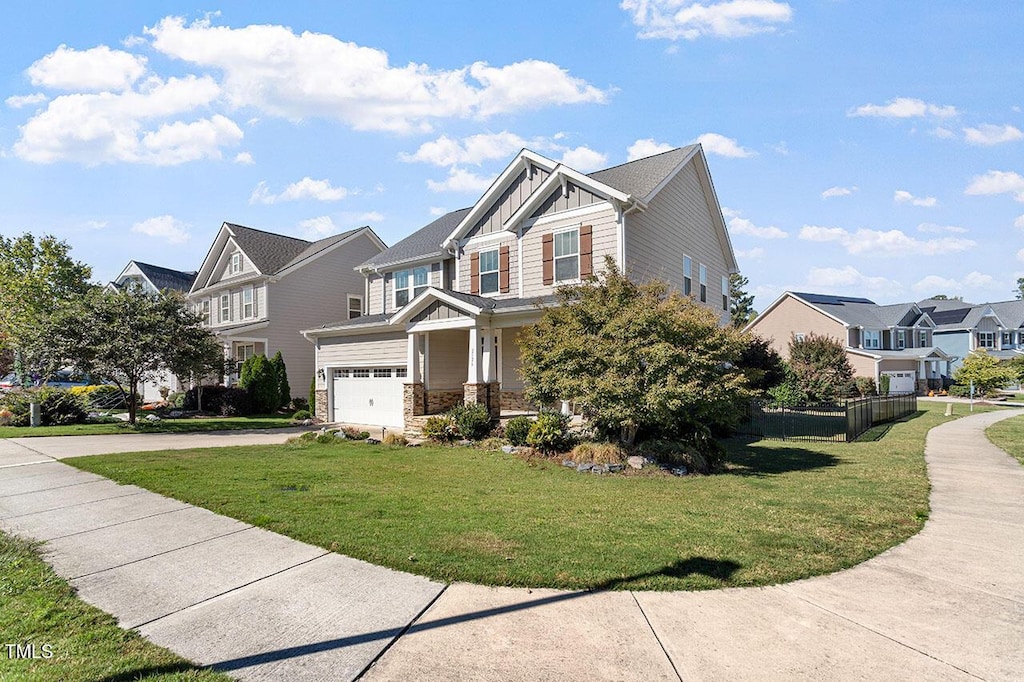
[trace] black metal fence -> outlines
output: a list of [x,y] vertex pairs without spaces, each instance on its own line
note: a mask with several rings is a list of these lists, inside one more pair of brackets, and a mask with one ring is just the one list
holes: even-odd
[[851,442],[875,425],[896,420],[917,411],[917,396],[913,393],[901,393],[882,396],[851,399],[834,402],[812,403],[790,406],[775,406],[756,401],[750,404],[748,417],[736,430],[741,433],[767,439],[784,440],[799,440],[829,442]]

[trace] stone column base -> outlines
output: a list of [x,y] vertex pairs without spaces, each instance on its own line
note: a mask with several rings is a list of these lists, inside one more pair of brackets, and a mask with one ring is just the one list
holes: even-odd
[[464,384],[464,401],[468,404],[483,404],[487,406],[490,415],[492,419],[496,419],[500,417],[501,405],[501,396],[500,385],[497,381],[490,383],[478,383],[480,384],[468,383]]
[[403,412],[404,420],[407,425],[412,422],[414,417],[422,416],[426,413],[425,394],[423,383],[407,383],[403,385]]
[[313,408],[313,413],[317,418],[330,421],[328,414],[328,397],[326,389],[315,390],[315,405],[310,407]]

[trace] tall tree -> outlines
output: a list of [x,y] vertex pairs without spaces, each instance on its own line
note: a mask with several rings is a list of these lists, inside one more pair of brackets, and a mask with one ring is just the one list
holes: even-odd
[[92,376],[117,386],[125,397],[129,408],[129,422],[135,424],[139,383],[154,379],[169,368],[173,368],[186,352],[178,344],[210,333],[201,327],[201,316],[187,309],[180,294],[173,292],[156,295],[148,294],[139,287],[129,287],[115,292],[98,290],[57,317],[56,324],[66,332],[62,337],[63,356],[74,359],[76,368]]
[[746,288],[749,284],[749,280],[737,272],[729,275],[729,291],[731,323],[735,328],[742,328],[757,317],[757,313],[753,308],[754,296],[747,293]]
[[167,367],[185,387],[190,384],[196,386],[197,409],[202,411],[202,398],[203,382],[214,376],[218,378],[229,370],[228,363],[233,367],[234,361],[225,358],[223,349],[212,333],[200,326],[190,324],[182,327],[179,331],[179,335],[174,338],[174,346],[167,363]]
[[36,239],[30,232],[18,237],[7,238],[0,235],[0,351],[7,351],[11,357],[20,382],[25,385],[29,374],[36,372],[45,376],[53,372],[61,358],[50,352],[52,345],[44,332],[49,326],[50,318],[64,306],[83,297],[90,289],[91,268],[70,258],[70,245],[49,235]]
[[708,427],[729,426],[739,415],[739,406],[748,397],[742,373],[735,366],[746,341],[736,329],[720,327],[717,313],[669,289],[661,281],[638,286],[620,273],[610,258],[599,281],[559,288],[560,306],[545,309],[539,322],[518,335],[527,397],[536,404],[551,405],[562,399],[580,401],[588,418],[604,433],[631,443],[639,431],[692,437]]
[[1016,282],[1016,288],[1013,293],[1014,293],[1016,299],[1020,300],[1024,299],[1024,277],[1019,277]]

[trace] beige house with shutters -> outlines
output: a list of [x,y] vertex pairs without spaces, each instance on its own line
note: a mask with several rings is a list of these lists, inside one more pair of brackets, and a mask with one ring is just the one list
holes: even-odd
[[486,404],[493,415],[532,408],[524,401],[517,336],[523,327],[537,322],[545,305],[554,305],[557,286],[577,283],[602,272],[608,256],[634,281],[660,279],[719,312],[724,324],[729,317],[728,276],[738,267],[701,146],[691,145],[586,175],[527,149],[519,153],[473,206],[446,214],[358,266],[365,285],[366,316],[306,329],[303,334],[314,346],[317,371],[317,414],[330,421],[410,428],[462,401]]

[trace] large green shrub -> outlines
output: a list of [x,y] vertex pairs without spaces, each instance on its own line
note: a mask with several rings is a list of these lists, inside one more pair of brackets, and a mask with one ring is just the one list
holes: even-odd
[[880,395],[887,396],[890,392],[891,379],[890,375],[884,374],[879,375],[879,387],[878,391]]
[[314,374],[310,384],[308,400],[308,408],[313,415],[323,419],[327,415],[320,415],[316,414],[316,377]]
[[242,366],[238,385],[248,391],[253,412],[260,414],[266,414],[275,411],[280,405],[281,389],[277,372],[273,364],[264,355],[260,354],[247,359]]
[[463,403],[455,406],[449,410],[448,414],[453,421],[458,433],[462,438],[470,440],[479,440],[487,436],[491,429],[491,420],[489,412],[486,406],[480,403],[468,404]]
[[277,407],[283,407],[288,406],[291,400],[291,390],[288,382],[287,371],[281,352],[279,350],[270,362],[276,375],[279,397]]
[[434,415],[427,418],[421,430],[424,437],[437,442],[446,443],[450,443],[458,438],[458,430],[453,418],[447,414],[441,415]]
[[853,370],[842,343],[832,337],[811,333],[801,340],[793,336],[789,345],[789,365],[793,379],[801,391],[812,401],[832,401],[849,396],[854,390]]
[[28,426],[30,422],[30,403],[40,403],[41,423],[44,426],[84,423],[87,417],[87,406],[82,396],[74,394],[68,390],[49,387],[43,387],[11,391],[4,395],[0,404],[12,413],[8,422],[13,426]]
[[527,444],[546,454],[562,451],[566,449],[570,441],[568,432],[569,416],[553,411],[542,411],[531,425],[526,438]]
[[530,429],[533,423],[531,419],[525,416],[516,416],[509,420],[505,425],[505,436],[513,446],[523,446],[527,444],[527,438]]

